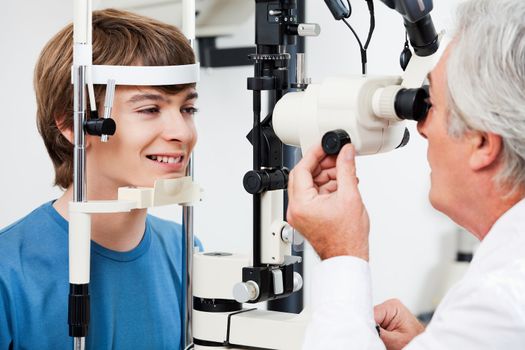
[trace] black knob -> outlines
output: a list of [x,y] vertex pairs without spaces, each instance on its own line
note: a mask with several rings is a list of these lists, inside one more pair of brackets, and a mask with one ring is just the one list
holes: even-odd
[[398,92],[396,96],[394,105],[396,114],[399,118],[404,119],[419,121],[425,118],[430,107],[428,99],[429,96],[425,88],[417,88],[413,89],[403,89]]
[[89,288],[88,284],[70,284],[68,311],[69,335],[72,337],[86,337],[90,318],[90,301]]
[[114,120],[110,118],[94,118],[86,121],[85,125],[85,129],[88,134],[97,136],[106,135],[114,135],[116,131],[116,124]]
[[281,168],[279,169],[275,169],[261,170],[257,171],[253,170],[246,173],[243,179],[243,184],[246,191],[251,194],[256,194],[261,193],[267,191],[285,189],[287,188],[289,172],[288,168]]
[[339,153],[343,146],[351,142],[350,137],[346,131],[341,129],[337,129],[326,133],[322,139],[322,146],[325,153],[329,155],[335,155]]
[[266,189],[270,182],[270,177],[268,173],[263,171],[257,171],[251,170],[253,171],[248,171],[245,175],[243,179],[243,185],[246,191],[251,194],[255,194],[263,192]]

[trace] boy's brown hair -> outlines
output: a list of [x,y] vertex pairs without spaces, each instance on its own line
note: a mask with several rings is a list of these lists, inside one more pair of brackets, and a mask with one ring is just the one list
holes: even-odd
[[[93,65],[133,65],[156,66],[193,64],[196,60],[193,51],[186,38],[176,27],[145,17],[119,10],[109,9],[93,12]],[[69,24],[54,36],[46,45],[41,53],[35,68],[34,85],[37,102],[37,125],[55,169],[55,184],[66,190],[72,183],[73,175],[73,146],[62,134],[60,129],[73,129],[73,87],[71,83],[71,70],[73,54],[73,25]],[[174,94],[195,84],[154,87],[166,93]],[[100,105],[106,88],[102,85],[95,85],[95,92],[98,107]]]

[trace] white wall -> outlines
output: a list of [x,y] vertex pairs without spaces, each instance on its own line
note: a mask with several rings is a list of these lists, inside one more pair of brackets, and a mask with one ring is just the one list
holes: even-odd
[[[379,302],[390,297],[399,297],[415,312],[428,310],[443,262],[452,260],[454,252],[454,226],[447,218],[433,210],[428,203],[429,171],[426,159],[426,142],[417,135],[412,124],[412,140],[407,147],[389,154],[358,159],[358,172],[362,194],[369,211],[372,224],[371,235],[371,258],[375,301]],[[0,227],[7,225],[43,202],[58,196],[60,192],[52,187],[53,169],[35,126],[35,102],[32,86],[32,72],[39,52],[47,40],[71,19],[73,1],[55,0],[5,1],[0,12],[0,101],[3,117],[0,141],[1,168]],[[251,198],[242,187],[242,177],[251,165],[251,148],[245,137],[251,126],[252,118],[251,95],[246,89],[246,78],[253,73],[250,67],[204,70],[198,87],[200,96],[197,124],[200,140],[196,150],[197,181],[205,188],[205,200],[196,207],[196,231],[209,250],[249,251],[251,244]],[[341,22],[335,22],[322,1],[308,0],[308,21],[322,25],[322,36],[307,40],[307,53],[309,73],[315,83],[330,75],[360,73],[359,52],[351,33]],[[398,59],[403,43],[404,34],[400,16],[376,2],[377,29],[369,51],[369,74],[400,74]],[[438,0],[433,16],[438,28],[449,25],[453,9],[458,0]],[[365,1],[354,1],[352,21],[363,38],[368,28],[368,17]],[[228,45],[252,43],[252,23],[241,27],[237,37],[223,42]],[[160,215],[178,220],[178,209],[164,208],[155,210]]]

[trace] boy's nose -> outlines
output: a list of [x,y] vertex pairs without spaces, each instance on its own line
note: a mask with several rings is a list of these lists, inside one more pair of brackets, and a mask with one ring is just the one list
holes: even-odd
[[170,111],[165,117],[165,121],[163,124],[162,136],[168,141],[191,142],[196,138],[195,129],[193,125],[193,121],[188,119],[184,118],[180,111]]

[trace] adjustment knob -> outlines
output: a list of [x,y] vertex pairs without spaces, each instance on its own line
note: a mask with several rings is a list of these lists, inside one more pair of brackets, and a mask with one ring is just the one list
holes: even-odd
[[243,179],[243,185],[246,191],[251,194],[255,194],[260,193],[269,185],[270,181],[269,173],[258,171],[251,170],[253,171],[248,171],[245,175]]
[[322,146],[325,153],[329,155],[335,155],[339,153],[343,146],[351,142],[350,137],[346,131],[341,129],[337,129],[326,133],[322,139]]
[[256,300],[259,296],[259,288],[256,282],[252,281],[248,281],[246,282],[240,282],[236,284],[233,289],[233,295],[235,300],[240,303],[244,303]]
[[303,286],[303,281],[302,277],[298,272],[294,272],[293,275],[293,292],[296,292],[300,290]]
[[320,34],[321,30],[320,26],[318,24],[302,23],[298,25],[297,31],[299,36],[317,36]]
[[304,243],[304,238],[300,233],[300,232],[296,230],[290,225],[286,223],[283,227],[281,231],[281,236],[282,240],[286,243],[290,243],[296,246],[300,245]]
[[287,189],[289,171],[286,167],[281,169],[265,170],[254,170],[248,171],[245,175],[243,179],[243,184],[246,191],[251,194],[256,194],[261,193],[267,191],[283,189]]
[[90,135],[100,136],[105,135],[114,135],[116,131],[116,124],[114,120],[110,118],[95,118],[86,121],[84,127],[86,132]]

